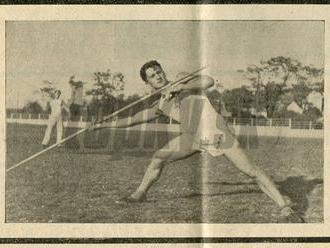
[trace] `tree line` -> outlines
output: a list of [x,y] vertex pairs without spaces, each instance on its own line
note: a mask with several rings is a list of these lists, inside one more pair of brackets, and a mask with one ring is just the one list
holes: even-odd
[[[312,65],[305,65],[298,61],[289,57],[278,56],[265,61],[261,61],[257,64],[249,65],[245,69],[236,71],[242,75],[242,80],[246,83],[241,86],[231,89],[226,89],[220,94],[217,90],[208,94],[211,101],[217,111],[222,112],[224,106],[232,117],[246,117],[289,118],[305,119],[314,120],[322,117],[323,108],[313,106],[313,104],[307,101],[308,95],[312,92],[317,92],[323,99],[324,85],[324,68],[317,68]],[[125,82],[123,73],[112,73],[109,69],[106,72],[94,72],[94,82],[92,88],[86,92],[85,96],[81,105],[85,115],[93,116],[99,119],[132,102],[140,98],[137,94],[125,97],[124,92]],[[37,114],[40,113],[49,113],[49,107],[45,109],[40,105],[38,101],[31,101],[20,110],[15,109],[16,112],[21,112]],[[69,81],[73,91],[86,83],[81,81],[76,81],[73,75]],[[302,110],[302,113],[296,113],[285,108],[294,101]],[[48,91],[47,87],[43,87],[42,91]],[[71,98],[71,104],[75,101]],[[83,114],[80,110],[79,114]]]
[[[324,69],[315,67],[311,65],[304,65],[297,60],[288,57],[278,56],[265,61],[260,61],[259,65],[249,65],[245,70],[238,70],[249,84],[240,87],[223,91],[222,98],[228,111],[231,112],[233,117],[259,117],[263,116],[269,118],[281,118],[314,119],[322,117],[323,107],[318,107],[309,102],[307,98],[312,92],[316,92],[322,99],[319,100],[323,102],[324,84]],[[293,102],[302,109],[302,114],[287,110],[287,106]],[[249,111],[253,108],[253,112]]]

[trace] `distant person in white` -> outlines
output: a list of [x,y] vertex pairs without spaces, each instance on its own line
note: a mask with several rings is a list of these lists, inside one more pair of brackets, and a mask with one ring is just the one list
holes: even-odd
[[68,112],[69,112],[69,108],[68,107],[61,96],[61,91],[59,90],[55,90],[53,94],[50,97],[50,101],[49,101],[51,109],[51,113],[49,117],[48,123],[42,144],[45,149],[49,143],[50,139],[52,130],[55,124],[56,126],[57,124],[57,139],[56,143],[59,143],[62,139],[63,131],[62,110],[63,109],[64,109]]

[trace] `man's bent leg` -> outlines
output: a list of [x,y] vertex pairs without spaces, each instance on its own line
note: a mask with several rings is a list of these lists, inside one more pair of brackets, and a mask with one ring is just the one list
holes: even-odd
[[[169,148],[162,148],[156,152],[153,156],[152,160],[147,169],[140,185],[137,189],[131,196],[131,198],[136,199],[143,199],[145,196],[148,190],[152,185],[152,184],[158,180],[161,174],[163,168],[165,164],[183,159],[188,157],[199,151],[191,149],[192,142],[187,142],[191,138],[186,136],[181,135],[181,136],[175,138],[169,142],[168,146]],[[178,150],[176,149],[178,144],[180,149]]]
[[230,148],[225,154],[227,158],[233,162],[236,167],[244,173],[253,178],[255,178],[261,190],[265,193],[273,200],[282,208],[286,206],[287,204],[281,194],[278,190],[275,185],[269,177],[258,167],[252,163],[244,152],[239,148]]

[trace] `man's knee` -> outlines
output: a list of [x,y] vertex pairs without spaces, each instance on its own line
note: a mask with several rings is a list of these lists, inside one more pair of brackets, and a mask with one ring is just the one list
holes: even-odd
[[166,162],[170,161],[173,156],[175,152],[170,150],[167,150],[161,149],[157,151],[153,154],[152,161],[156,164],[164,164]]
[[165,160],[162,159],[157,157],[154,155],[152,159],[150,165],[149,163],[149,167],[157,169],[160,169],[164,166]]
[[161,149],[159,150],[158,150],[153,154],[152,159],[152,163],[159,164],[160,164],[164,163],[167,159],[168,156],[169,158],[170,152],[164,151]]

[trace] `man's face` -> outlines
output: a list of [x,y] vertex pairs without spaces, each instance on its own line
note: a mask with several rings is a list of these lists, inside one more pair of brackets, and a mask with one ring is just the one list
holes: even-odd
[[146,77],[148,84],[155,89],[157,89],[161,88],[167,84],[168,82],[168,81],[164,72],[159,66],[155,66],[148,68],[146,71]]

